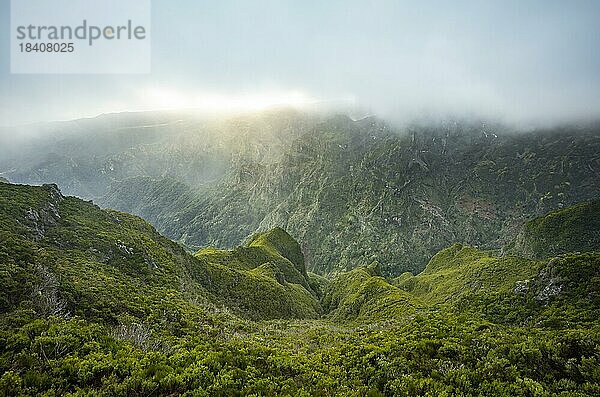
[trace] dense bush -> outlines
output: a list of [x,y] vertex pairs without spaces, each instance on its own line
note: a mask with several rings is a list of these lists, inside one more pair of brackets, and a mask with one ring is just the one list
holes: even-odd
[[342,395],[353,396],[376,395],[481,395],[494,396],[597,395],[600,391],[599,349],[600,337],[599,328],[569,330],[527,329],[497,326],[478,320],[436,312],[402,323],[387,323],[341,327],[321,321],[270,322],[254,332],[208,338],[197,335],[178,338],[156,349],[148,350],[112,336],[106,327],[75,319],[53,318],[23,321],[22,326],[3,327],[0,388],[6,394],[38,395],[43,394],[84,394],[93,390],[112,395],[175,395],[179,394],[217,396],[244,395]]

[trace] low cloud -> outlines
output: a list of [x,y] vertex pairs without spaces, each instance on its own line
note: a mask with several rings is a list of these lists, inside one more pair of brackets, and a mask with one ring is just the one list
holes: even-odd
[[598,49],[600,3],[591,1],[561,2],[557,1],[453,2],[377,1],[290,2],[262,0],[251,5],[232,1],[206,3],[184,2],[175,9],[165,0],[153,2],[153,73],[148,75],[32,76],[0,75],[0,125],[73,118],[114,111],[184,108],[199,108],[208,111],[249,110],[281,105],[324,107],[346,109],[354,114],[374,114],[398,122],[423,117],[473,116],[520,124],[547,124],[600,118],[600,53]]

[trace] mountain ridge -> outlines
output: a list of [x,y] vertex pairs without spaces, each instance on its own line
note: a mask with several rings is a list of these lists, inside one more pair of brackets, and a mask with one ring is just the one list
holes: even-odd
[[[92,162],[77,161],[75,148],[82,147],[90,138],[73,134],[65,143],[54,145],[38,158],[38,164],[20,162],[8,178],[29,183],[66,181],[67,192],[93,199],[101,205],[135,213],[154,224],[161,232],[194,250],[206,246],[233,248],[253,233],[281,226],[297,237],[304,250],[309,271],[331,275],[378,259],[386,275],[396,276],[406,271],[420,272],[434,253],[455,242],[490,249],[512,241],[525,221],[563,206],[598,198],[600,140],[596,124],[550,128],[525,133],[494,123],[446,122],[406,126],[400,131],[373,117],[357,121],[342,116],[328,117],[290,111],[240,116],[231,119],[206,121],[183,117],[178,124],[129,131],[127,137],[119,127],[119,116],[112,117],[108,137],[116,142],[130,142],[124,151],[101,147],[84,153]],[[89,194],[96,186],[105,186],[102,194]],[[0,170],[12,169],[16,166],[0,164]],[[87,128],[94,131],[92,120]]]

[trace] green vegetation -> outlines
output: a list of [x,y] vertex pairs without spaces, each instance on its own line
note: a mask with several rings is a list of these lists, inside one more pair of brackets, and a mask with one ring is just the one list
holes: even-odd
[[410,316],[414,316],[416,309],[423,306],[415,297],[388,283],[381,275],[379,271],[379,264],[375,263],[365,267],[361,267],[340,275],[333,280],[322,300],[323,306],[327,312],[330,319],[340,321],[361,320],[402,319]]
[[254,319],[293,318],[316,318],[320,316],[321,310],[317,295],[313,290],[304,263],[304,259],[297,242],[282,229],[276,228],[270,231],[252,236],[246,246],[229,251],[225,251],[209,248],[201,250],[194,255],[202,265],[193,269],[194,277],[217,297],[224,297],[225,303],[230,307],[237,307]]
[[[420,274],[405,273],[389,282],[376,262],[327,278],[308,272],[304,248],[280,227],[250,236],[244,245],[230,250],[204,248],[193,255],[157,233],[153,227],[133,215],[101,209],[90,202],[63,196],[55,185],[35,187],[1,183],[0,192],[0,395],[235,396],[594,396],[600,395],[600,249],[596,246],[539,260],[499,254],[456,244],[437,253]],[[579,223],[577,233],[587,236],[596,225]]]
[[197,115],[152,112],[115,115],[37,127],[51,129],[25,145],[13,148],[14,158],[0,155],[0,172],[12,181],[32,184],[57,183],[65,193],[91,199],[101,205],[141,216],[165,235],[194,251],[205,247],[234,248],[252,233],[282,227],[299,241],[308,271],[330,276],[377,260],[385,277],[395,277],[405,272],[420,273],[435,253],[457,242],[487,250],[499,248],[513,240],[524,222],[555,209],[598,198],[600,182],[600,136],[598,123],[522,132],[498,124],[457,120],[436,123],[407,125],[399,130],[374,117],[355,121],[340,115],[320,116],[282,109],[227,118],[199,119]]
[[477,294],[502,293],[512,292],[517,282],[521,280],[532,279],[539,271],[541,264],[516,257],[497,257],[488,252],[483,252],[471,247],[466,247],[456,244],[439,252],[430,261],[423,272],[415,277],[404,275],[396,280],[396,285],[418,297],[429,304],[455,303],[464,299],[468,299]]
[[494,322],[503,324],[542,325],[568,328],[593,322],[595,318],[600,318],[600,251],[563,255],[543,262],[511,256],[502,257],[456,244],[436,254],[423,272],[415,276],[405,274],[395,279],[393,284],[429,305],[462,313],[468,312]]
[[585,252],[600,249],[600,200],[580,204],[564,209],[558,210],[526,223],[515,244],[514,251],[522,255],[538,258],[550,257],[570,252]]

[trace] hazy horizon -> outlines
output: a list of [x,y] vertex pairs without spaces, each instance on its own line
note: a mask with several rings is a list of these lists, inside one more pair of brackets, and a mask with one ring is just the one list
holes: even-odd
[[[90,117],[110,113],[161,110],[194,109],[207,113],[245,112],[287,106],[303,109],[325,109],[357,115],[373,114],[395,123],[420,118],[473,117],[523,125],[541,125],[600,119],[600,54],[596,47],[600,36],[600,3],[591,1],[476,2],[472,1],[445,2],[381,1],[371,5],[361,1],[303,2],[265,0],[251,3],[232,1],[206,4],[184,1],[175,5],[165,0],[154,0],[152,4],[152,73],[139,75],[10,75],[9,57],[0,58],[0,126],[7,126]],[[9,0],[1,0],[0,19],[4,27],[10,25]],[[3,29],[0,38],[0,50],[8,54],[9,29]]]

